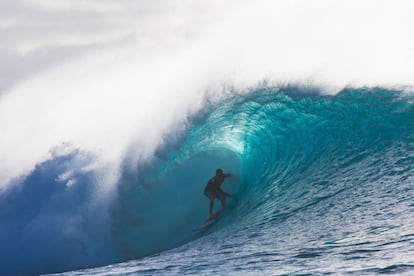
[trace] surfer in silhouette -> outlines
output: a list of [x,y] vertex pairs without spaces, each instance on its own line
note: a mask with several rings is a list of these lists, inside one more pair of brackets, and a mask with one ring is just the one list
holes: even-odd
[[[205,195],[209,198],[210,202],[209,207],[209,212],[210,216],[209,219],[214,219],[219,213],[225,209],[226,205],[226,197],[230,197],[231,195],[230,194],[223,191],[220,186],[221,186],[224,181],[225,178],[231,176],[231,174],[227,173],[223,173],[222,169],[217,169],[216,171],[216,175],[209,180],[204,190],[204,195]],[[221,210],[214,214],[213,213],[214,201],[217,197],[221,202],[222,206]]]

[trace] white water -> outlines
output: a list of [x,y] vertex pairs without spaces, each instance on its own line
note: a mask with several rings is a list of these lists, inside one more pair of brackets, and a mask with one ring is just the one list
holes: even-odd
[[199,109],[206,94],[214,98],[233,86],[239,89],[260,85],[276,85],[297,84],[323,87],[327,93],[334,93],[346,86],[413,86],[414,52],[412,1],[256,1],[230,1],[224,4],[219,1],[128,1],[116,4],[108,1],[73,2],[69,1],[36,1],[22,0],[5,2],[0,23],[0,34],[3,39],[0,56],[6,61],[0,64],[0,72],[8,72],[0,92],[0,129],[4,130],[0,138],[0,187],[6,187],[12,178],[29,172],[37,163],[50,158],[50,149],[67,142],[69,147],[84,149],[96,153],[98,166],[111,167],[115,176],[119,162],[133,143],[138,151],[132,153],[138,158],[150,157],[154,148],[162,142],[162,135],[175,123],[184,121],[187,115]]

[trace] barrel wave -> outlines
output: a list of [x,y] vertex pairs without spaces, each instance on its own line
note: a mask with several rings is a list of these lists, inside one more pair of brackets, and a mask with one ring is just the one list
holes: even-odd
[[[15,274],[53,273],[122,262],[109,266],[70,272],[70,274],[111,273],[185,274],[198,273],[252,274],[351,273],[407,273],[414,268],[414,187],[414,115],[413,98],[410,93],[380,89],[350,89],[331,96],[323,95],[316,89],[289,87],[260,89],[247,93],[231,93],[223,99],[208,103],[181,128],[168,134],[152,158],[139,158],[133,153],[126,153],[116,187],[108,197],[98,198],[94,196],[99,183],[93,168],[86,170],[90,156],[79,151],[57,156],[41,164],[26,178],[14,181],[21,183],[1,195],[2,243],[10,253],[1,262],[4,271]],[[207,230],[195,233],[191,230],[208,216],[208,200],[202,193],[205,184],[218,167],[233,174],[221,187],[233,195],[223,216]],[[78,181],[69,184],[64,176],[69,167]],[[17,242],[19,235],[24,237],[23,242]],[[19,262],[27,264],[24,268],[19,266]]]

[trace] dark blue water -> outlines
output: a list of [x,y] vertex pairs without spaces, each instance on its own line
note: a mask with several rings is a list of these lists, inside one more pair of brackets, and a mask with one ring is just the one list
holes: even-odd
[[[1,271],[8,274],[33,274],[69,271],[83,268],[112,265],[70,273],[77,274],[118,274],[139,273],[151,275],[178,274],[232,274],[253,275],[286,274],[290,275],[323,274],[414,274],[414,97],[402,92],[379,89],[346,90],[334,96],[321,95],[315,90],[287,88],[283,89],[265,89],[241,95],[232,95],[217,103],[209,103],[185,124],[185,130],[178,135],[164,137],[165,143],[158,149],[154,158],[143,160],[127,153],[114,191],[104,198],[96,196],[100,180],[96,171],[84,169],[93,157],[78,150],[42,163],[27,177],[15,180],[16,185],[0,195],[0,242],[2,246]],[[218,167],[236,175],[223,183],[223,189],[234,194],[225,213],[218,221],[205,231],[195,233],[190,231],[208,216],[208,199],[202,195],[204,185]],[[76,176],[76,182],[68,184],[62,175],[69,170]]]

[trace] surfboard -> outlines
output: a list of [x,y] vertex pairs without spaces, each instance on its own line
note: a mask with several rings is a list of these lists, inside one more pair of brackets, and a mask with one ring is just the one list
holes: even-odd
[[200,225],[192,230],[195,231],[193,232],[200,231],[207,228],[211,225],[216,221],[218,220],[220,213],[221,212],[217,212],[215,213],[213,218],[210,218],[205,221]]

